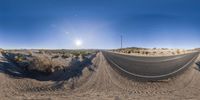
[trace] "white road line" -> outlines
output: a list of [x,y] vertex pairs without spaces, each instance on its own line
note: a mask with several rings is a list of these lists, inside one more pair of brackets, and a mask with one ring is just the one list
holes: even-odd
[[186,64],[182,67],[177,70],[170,73],[156,76],[150,76],[135,74],[130,72],[122,68],[118,65],[116,64],[111,60],[109,60],[111,59],[107,57],[109,61],[113,64],[118,68],[128,74],[139,77],[144,78],[159,78],[168,76],[176,73],[181,70],[185,68],[191,63],[192,63],[192,61],[196,59],[197,55],[195,56]]

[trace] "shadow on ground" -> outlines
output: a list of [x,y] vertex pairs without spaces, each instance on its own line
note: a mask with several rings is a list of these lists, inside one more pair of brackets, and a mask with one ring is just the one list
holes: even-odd
[[197,67],[194,68],[199,71],[200,71],[200,61],[196,63]]
[[36,71],[28,71],[26,68],[20,67],[16,64],[15,63],[10,61],[6,61],[0,62],[0,72],[9,75],[10,77],[17,78],[28,78],[35,79],[41,81],[63,81],[75,78],[79,78],[83,73],[83,69],[88,67],[89,71],[94,71],[93,69],[94,67],[92,61],[92,59],[97,55],[93,55],[91,58],[87,58],[83,61],[82,62],[78,61],[74,64],[73,65],[62,70],[59,70],[54,72],[50,74],[46,74],[42,72]]

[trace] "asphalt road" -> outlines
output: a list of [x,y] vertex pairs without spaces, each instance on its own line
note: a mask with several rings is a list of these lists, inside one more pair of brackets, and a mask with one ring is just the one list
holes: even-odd
[[146,57],[136,56],[124,55],[110,52],[104,51],[103,50],[103,54],[112,67],[118,71],[131,77],[137,78],[140,79],[155,80],[164,79],[178,74],[179,73],[183,72],[185,70],[194,63],[195,59],[198,57],[199,53],[200,52],[196,52],[187,54],[172,56],[154,57]]

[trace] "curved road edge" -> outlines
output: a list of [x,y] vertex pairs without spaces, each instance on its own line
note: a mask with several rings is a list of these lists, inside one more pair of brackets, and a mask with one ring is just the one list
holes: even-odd
[[105,54],[109,52],[103,51],[102,52],[102,53],[106,59],[107,61],[115,71],[119,72],[119,74],[120,74],[127,77],[135,80],[148,81],[162,80],[165,79],[178,75],[182,73],[193,64],[194,64],[194,63],[196,59],[199,55],[199,52],[189,61],[183,66],[180,68],[174,71],[167,74],[160,75],[154,76],[141,75],[133,73],[131,73],[131,72],[124,69],[124,68],[117,64],[109,58],[110,57]]

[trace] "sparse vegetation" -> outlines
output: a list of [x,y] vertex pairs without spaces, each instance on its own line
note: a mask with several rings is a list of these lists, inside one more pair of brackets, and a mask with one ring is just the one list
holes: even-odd
[[144,48],[138,48],[132,47],[134,48],[130,48],[116,49],[112,50],[113,52],[117,52],[127,54],[136,55],[151,56],[160,56],[158,55],[162,56],[175,55],[180,54],[184,54],[192,51],[181,49],[176,49],[160,48],[154,48],[150,49]]
[[177,49],[176,53],[179,54],[181,53],[180,49]]
[[[82,61],[86,58],[87,55],[90,55],[95,52],[91,51],[75,50],[33,50],[35,51],[28,50],[23,50],[25,51],[19,50],[9,50],[3,53],[6,57],[7,58],[15,64],[20,67],[23,68],[27,69],[29,71],[38,71],[47,73],[51,73],[57,71],[57,70],[61,70],[70,66],[70,65],[79,60]],[[72,58],[74,57],[75,59]],[[73,63],[71,63],[72,61]]]
[[23,57],[21,56],[15,56],[14,60],[17,62],[21,62],[23,59]]
[[52,59],[59,58],[59,55],[55,55],[50,58]]
[[0,53],[4,53],[3,49],[0,48]]
[[68,54],[63,54],[61,57],[64,59],[69,58],[71,56]]

